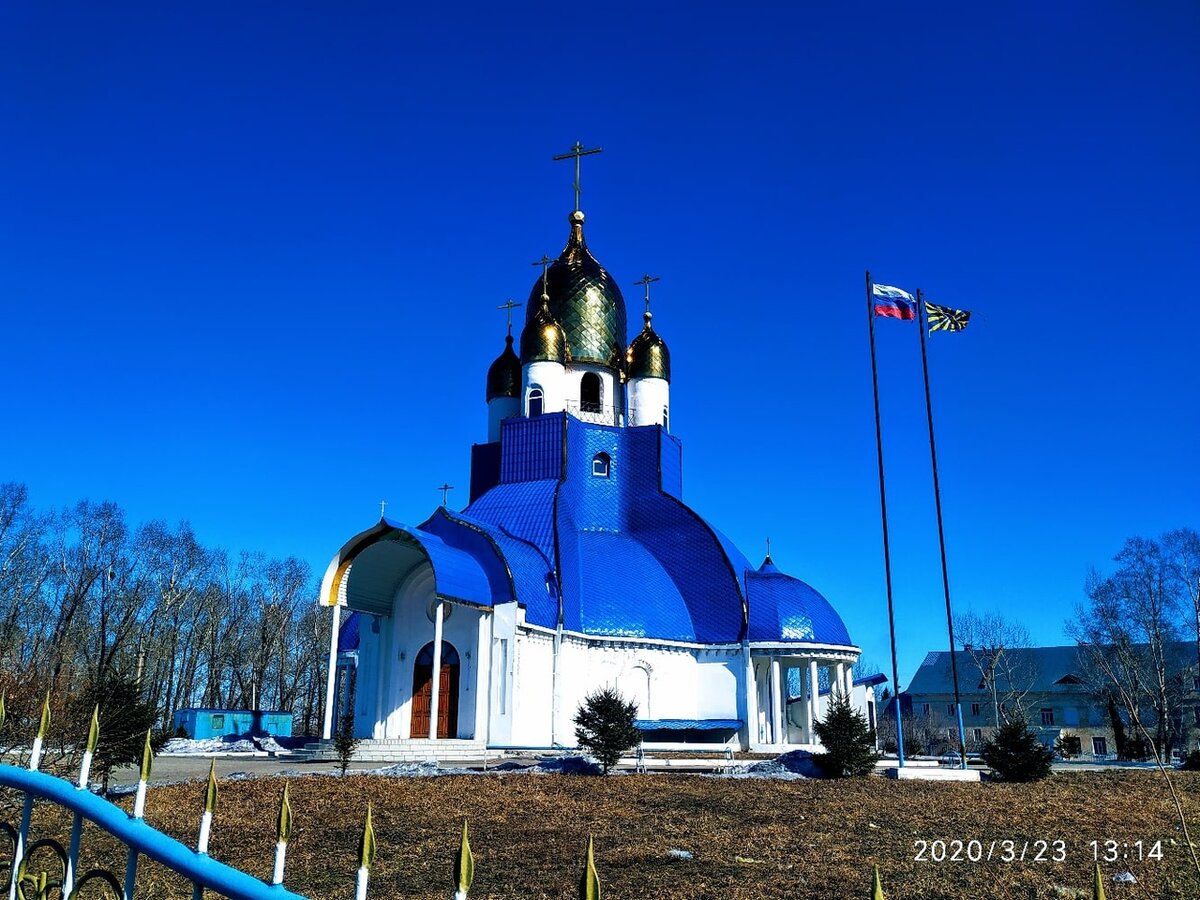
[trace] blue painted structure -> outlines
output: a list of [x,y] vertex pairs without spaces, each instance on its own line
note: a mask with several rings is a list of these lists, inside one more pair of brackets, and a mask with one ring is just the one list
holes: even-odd
[[20,791],[31,797],[51,802],[72,811],[115,837],[137,853],[153,859],[213,893],[236,900],[305,900],[302,896],[287,890],[281,885],[268,885],[248,874],[191,849],[155,829],[99,796],[48,774],[8,765],[0,765],[0,786]]
[[[395,588],[418,564],[431,563],[439,596],[485,608],[515,600],[525,608],[528,623],[554,629],[562,605],[563,627],[570,632],[599,637],[633,637],[710,644],[798,642],[850,646],[851,640],[839,615],[818,591],[767,563],[757,570],[729,540],[682,501],[682,443],[661,426],[619,427],[584,422],[564,412],[503,420],[500,442],[474,446],[470,504],[460,513],[442,507],[416,528],[384,518],[361,553],[381,563],[372,575],[356,563],[347,585],[353,609],[385,615]],[[593,474],[592,461],[601,453],[610,459],[606,477]],[[350,650],[357,632],[340,648]]]
[[192,738],[197,740],[248,735],[270,735],[278,737],[291,737],[293,718],[291,711],[260,711],[206,708],[185,708],[176,711],[172,725],[177,732],[181,728]]

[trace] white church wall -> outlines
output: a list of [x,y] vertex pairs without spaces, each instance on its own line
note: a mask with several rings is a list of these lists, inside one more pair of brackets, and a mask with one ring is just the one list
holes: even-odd
[[519,608],[517,603],[513,602],[495,606],[491,618],[491,642],[487,742],[493,746],[512,746],[513,741],[514,664],[516,655],[516,622]]
[[[613,420],[614,407],[619,415],[625,408],[624,390],[617,380],[613,370],[600,366],[584,364],[567,364],[564,375],[563,390],[567,408],[576,417],[586,421],[604,424],[616,424]],[[600,403],[600,413],[581,413],[581,383],[584,375],[589,372],[594,373],[599,377],[601,386]]]
[[379,689],[382,619],[364,614],[364,618],[359,631],[359,647],[355,683],[354,706],[354,735],[360,738],[373,738],[378,720],[377,709]]
[[526,365],[523,370],[523,411],[526,416],[530,415],[529,406],[530,391],[535,388],[541,389],[543,397],[542,413],[560,412],[564,409],[567,396],[567,386],[564,366],[560,363],[549,361],[536,361]]
[[631,380],[627,386],[629,413],[629,424],[636,426],[670,423],[664,421],[664,412],[669,411],[669,382],[660,378],[642,377]]
[[500,441],[501,431],[501,423],[504,419],[519,415],[521,411],[521,399],[512,397],[497,397],[488,402],[488,442]]
[[[552,739],[551,723],[553,668],[553,636],[544,633],[526,631],[518,634],[514,643],[513,682],[512,744],[516,746],[550,747]],[[573,744],[573,729],[569,743]]]
[[594,642],[568,636],[563,643],[560,663],[561,697],[557,732],[562,743],[574,745],[573,717],[588,694],[605,687],[615,687],[628,699],[638,704],[638,719],[689,719],[738,718],[739,681],[736,669],[741,656],[738,651],[712,650]]

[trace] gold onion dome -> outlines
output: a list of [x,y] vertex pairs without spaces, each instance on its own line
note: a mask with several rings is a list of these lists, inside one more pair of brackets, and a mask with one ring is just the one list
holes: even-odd
[[547,296],[543,294],[538,302],[533,316],[528,319],[521,336],[520,352],[520,362],[527,363],[539,361],[550,361],[564,363],[571,358],[563,328],[559,324],[550,313]]
[[516,398],[520,397],[521,371],[521,363],[513,348],[514,339],[510,333],[506,337],[506,346],[504,351],[490,366],[487,373],[487,385],[486,396],[487,402],[497,398]]
[[644,315],[644,328],[630,344],[627,354],[627,377],[631,379],[641,377],[655,377],[670,381],[670,355],[665,342],[654,330],[651,323],[652,315],[648,310]]
[[[527,308],[526,333],[540,312],[542,293],[548,295],[549,316],[559,324],[565,337],[567,358],[575,362],[591,363],[621,369],[626,341],[626,315],[624,299],[615,281],[589,252],[583,234],[584,213],[577,210],[570,215],[571,235],[561,255],[546,271],[545,282],[540,277],[531,291]],[[530,362],[525,352],[526,337],[522,335],[522,362]]]

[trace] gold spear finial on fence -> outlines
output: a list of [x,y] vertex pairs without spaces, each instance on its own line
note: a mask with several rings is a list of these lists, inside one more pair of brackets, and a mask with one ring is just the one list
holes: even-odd
[[459,854],[455,862],[455,875],[456,887],[455,900],[465,900],[473,882],[474,870],[474,861],[469,842],[468,825],[467,820],[464,818]]
[[290,805],[288,784],[285,780],[277,823],[277,839],[276,852],[271,884],[283,884],[287,845],[292,829],[292,814]]
[[873,865],[872,891],[871,900],[886,900],[882,887],[878,865]]
[[205,793],[204,811],[211,814],[215,813],[218,797],[218,789],[215,771],[215,758],[210,763],[210,770],[207,781]]
[[580,883],[579,894],[580,900],[601,900],[601,885],[594,862],[593,840],[591,835],[589,835],[585,867]]
[[362,836],[360,854],[360,867],[369,871],[373,864],[376,852],[376,844],[372,821],[372,806],[369,801]]
[[290,838],[293,823],[289,795],[289,784],[285,781],[282,795],[277,823],[277,840],[281,843],[287,843]]
[[51,721],[51,716],[49,702],[51,692],[47,691],[44,701],[38,728],[35,737],[40,740],[45,738],[48,733]]
[[85,747],[85,752],[89,754],[94,754],[98,746],[99,737],[100,733],[99,728],[98,713],[99,707],[96,703],[91,720],[87,740]]
[[152,729],[148,729],[145,737],[141,762],[139,776],[139,781],[148,781],[151,775],[153,759],[154,755],[151,742]]
[[1103,884],[1103,880],[1098,862],[1094,864],[1094,875],[1093,900],[1106,900]]

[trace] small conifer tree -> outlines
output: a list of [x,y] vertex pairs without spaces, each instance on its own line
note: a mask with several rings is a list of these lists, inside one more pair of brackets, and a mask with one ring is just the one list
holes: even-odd
[[599,761],[606,775],[624,753],[641,744],[641,734],[635,726],[637,704],[625,700],[615,688],[606,687],[587,696],[574,717],[575,733],[578,744]]
[[865,716],[851,705],[849,697],[842,693],[833,693],[825,720],[816,722],[814,726],[817,736],[825,748],[825,752],[816,756],[815,761],[829,777],[838,778],[870,775],[880,755],[876,748],[876,737]]
[[1053,752],[1039,741],[1035,734],[1023,720],[1012,720],[1001,725],[992,738],[985,742],[981,755],[983,760],[993,771],[997,780],[1009,782],[1022,783],[1041,780],[1050,774]]
[[338,728],[334,736],[333,746],[338,758],[338,765],[341,775],[345,776],[347,772],[354,753],[361,740],[354,735],[353,718],[352,714],[346,714],[340,719]]

